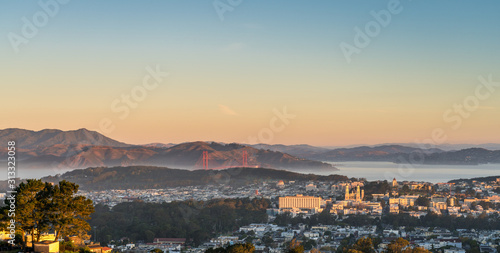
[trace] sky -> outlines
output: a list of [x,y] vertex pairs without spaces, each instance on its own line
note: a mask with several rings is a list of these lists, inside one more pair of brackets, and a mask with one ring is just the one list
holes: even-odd
[[71,130],[86,128],[127,143],[177,143],[189,141],[208,141],[281,144],[308,144],[320,146],[413,142],[450,143],[485,143],[500,142],[500,29],[499,2],[491,0],[478,3],[471,1],[371,1],[220,0],[212,1],[113,1],[42,0],[38,1],[1,1],[0,6],[0,107],[0,128],[51,129]]

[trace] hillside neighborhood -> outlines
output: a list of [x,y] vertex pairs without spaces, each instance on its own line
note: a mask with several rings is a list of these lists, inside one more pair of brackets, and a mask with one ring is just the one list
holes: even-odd
[[[350,241],[364,237],[377,238],[377,247],[382,249],[395,238],[402,237],[414,244],[429,250],[440,250],[447,253],[473,252],[471,247],[476,247],[482,252],[495,252],[500,242],[500,227],[493,229],[473,227],[469,228],[459,228],[432,226],[414,226],[390,224],[386,219],[403,219],[400,217],[411,217],[418,220],[429,216],[472,219],[498,218],[500,210],[500,177],[492,181],[461,181],[454,183],[399,182],[395,180],[369,182],[365,180],[352,180],[343,182],[271,181],[235,188],[228,186],[181,187],[166,189],[91,191],[79,191],[80,194],[93,200],[95,204],[102,204],[112,207],[123,202],[152,202],[157,203],[194,200],[206,201],[211,199],[244,198],[263,198],[271,200],[271,208],[267,209],[268,223],[244,225],[232,233],[217,236],[197,247],[186,247],[186,238],[157,238],[152,242],[135,242],[119,243],[107,245],[115,250],[141,252],[158,248],[168,252],[184,251],[191,252],[204,252],[207,248],[219,247],[230,244],[249,242],[255,245],[256,250],[266,252],[281,252],[287,243],[294,239],[307,244],[307,250],[317,249],[323,252],[332,252]],[[330,217],[327,222],[333,224],[322,224],[318,217],[326,214]],[[356,225],[355,217],[362,219],[363,225]],[[368,224],[371,219],[373,225]]]

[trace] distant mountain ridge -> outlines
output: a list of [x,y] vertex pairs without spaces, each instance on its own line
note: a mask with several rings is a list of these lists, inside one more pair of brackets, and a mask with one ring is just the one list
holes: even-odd
[[[337,170],[333,166],[325,162],[366,161],[408,162],[416,159],[409,159],[416,154],[425,158],[418,163],[431,164],[467,164],[500,163],[500,151],[495,151],[479,148],[472,148],[455,151],[446,151],[436,148],[425,149],[400,145],[358,146],[360,147],[330,149],[303,144],[299,145],[263,144],[246,145],[242,144],[228,144],[213,142],[190,142],[178,144],[170,144],[155,143],[140,145],[128,144],[114,140],[96,132],[85,129],[66,131],[51,129],[35,131],[13,128],[0,130],[0,141],[6,143],[14,139],[17,143],[18,165],[22,168],[82,168],[104,166],[129,166],[134,165],[163,166],[186,169],[201,169],[201,159],[203,151],[209,152],[209,165],[213,167],[242,166],[242,155],[245,150],[248,154],[248,166],[298,170],[316,169]],[[0,161],[6,160],[6,147],[0,149]]]
[[362,146],[368,146],[372,147],[381,146],[395,145],[409,147],[420,148],[425,149],[432,148],[436,148],[445,151],[456,151],[464,149],[473,148],[482,148],[490,150],[500,150],[500,143],[491,143],[469,144],[465,143],[457,144],[446,143],[438,144],[413,143],[412,143],[383,143],[375,145],[351,145],[344,147],[322,147],[328,149],[351,148]]
[[150,144],[137,145],[140,146],[148,147],[159,148],[168,148],[176,145],[177,144],[170,143],[166,144],[162,143],[148,143]]
[[276,151],[288,153],[295,156],[313,160],[335,162],[360,161],[371,161],[376,162],[381,161],[399,163],[460,165],[475,165],[489,163],[500,163],[500,150],[490,150],[476,147],[457,150],[447,151],[437,148],[423,148],[393,144],[370,146],[364,146],[345,148],[328,149],[305,145],[293,145],[289,146],[283,145],[275,145],[259,144],[251,146],[265,148]]
[[[6,129],[0,131],[0,141],[8,142],[15,139],[16,143],[19,168],[42,168],[46,169],[61,168],[70,168],[74,169],[101,166],[120,166],[141,165],[164,166],[185,169],[200,169],[202,165],[202,155],[204,150],[209,153],[209,168],[239,166],[243,165],[242,156],[244,150],[248,155],[248,166],[295,170],[322,169],[333,171],[338,170],[330,164],[296,157],[282,152],[258,149],[238,144],[227,144],[200,142],[192,142],[175,145],[154,144],[144,145],[131,145],[114,140],[96,132],[83,129],[68,131],[54,130],[50,129],[38,131],[33,131],[21,129]],[[7,148],[2,148],[0,152],[0,161],[6,157]]]
[[0,142],[5,143],[8,141],[16,140],[18,148],[33,149],[41,147],[47,147],[55,145],[83,145],[121,147],[128,147],[133,145],[120,142],[107,137],[97,132],[85,129],[81,129],[69,131],[65,131],[54,129],[46,129],[39,131],[35,131],[13,128],[0,130]]
[[423,149],[403,146],[397,145],[384,145],[372,147],[365,146],[350,148],[341,148],[328,151],[321,154],[315,155],[308,158],[313,159],[328,161],[395,161],[400,155],[405,154],[410,154],[416,152],[427,154],[445,152],[439,149]]
[[[429,164],[437,164],[460,165],[476,165],[490,163],[500,163],[500,150],[493,151],[481,148],[469,148],[456,151],[452,151],[437,153],[431,153],[425,154],[419,158],[415,159],[416,163]],[[408,155],[404,155],[405,159],[409,159]]]
[[333,149],[321,148],[308,145],[293,145],[289,146],[283,145],[276,145],[258,144],[256,145],[252,145],[252,147],[268,149],[281,152],[288,153],[292,155],[309,159],[327,161],[392,161],[401,154],[409,154],[413,152],[421,152],[426,154],[433,153],[440,153],[445,151],[438,149],[423,149],[398,145],[393,145],[365,146],[346,148],[339,148]]
[[448,183],[454,183],[465,182],[470,184],[471,183],[474,181],[481,182],[488,182],[497,181],[497,179],[500,179],[500,175],[495,176],[480,177],[472,178],[466,178],[456,179],[448,181]]
[[305,144],[294,145],[290,145],[274,144],[275,145],[267,144],[256,144],[252,145],[248,145],[255,148],[260,149],[265,149],[286,153],[297,156],[306,158],[321,154],[326,152],[330,150],[330,149],[319,147],[317,147]]

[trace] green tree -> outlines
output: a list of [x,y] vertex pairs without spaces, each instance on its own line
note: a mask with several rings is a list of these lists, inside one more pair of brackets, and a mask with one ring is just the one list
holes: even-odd
[[387,247],[385,253],[429,253],[431,252],[421,247],[411,247],[409,242],[406,240],[402,238],[398,238],[390,243]]
[[371,238],[367,237],[363,237],[359,239],[358,239],[354,245],[352,245],[351,249],[365,253],[372,253],[376,252],[374,248],[373,242],[372,242]]
[[345,252],[350,253],[362,253],[362,251],[359,251],[355,249],[349,249]]
[[64,241],[59,243],[59,248],[60,252],[73,251],[75,251],[77,247],[76,247],[72,241]]
[[411,190],[410,190],[409,186],[405,184],[405,186],[404,184],[400,192],[400,195],[406,194],[410,193]]
[[206,250],[205,253],[253,253],[255,250],[255,248],[253,244],[249,243],[244,243],[246,244],[236,244],[225,247],[227,248],[221,247],[213,249],[215,248],[213,248]]
[[423,196],[419,196],[416,200],[415,203],[416,205],[421,206],[428,206],[430,205],[430,201],[429,198]]
[[[13,217],[3,216],[4,220],[10,220],[10,218],[14,218],[16,222],[16,227],[23,235],[23,247],[26,251],[27,236],[31,236],[32,240],[32,247],[37,233],[41,234],[46,227],[41,219],[43,215],[41,211],[43,208],[37,197],[37,193],[43,189],[44,185],[41,180],[28,179],[26,183],[22,182],[13,190],[16,192],[15,199],[15,216]],[[2,210],[4,214],[9,212],[11,201],[8,197],[5,200],[6,207]]]
[[58,183],[60,184],[53,186],[48,184],[43,193],[50,199],[47,202],[47,209],[49,213],[49,220],[56,234],[56,238],[74,235],[84,239],[88,239],[87,233],[91,228],[87,221],[90,219],[90,215],[94,212],[92,201],[82,196],[74,196],[78,191],[79,186],[77,184],[63,180]]
[[[90,230],[90,225],[85,221],[90,218],[90,214],[95,210],[91,201],[82,196],[74,196],[78,190],[78,185],[67,181],[61,181],[58,185],[54,186],[49,183],[44,183],[40,180],[28,179],[26,183],[22,183],[14,189],[17,193],[15,197],[16,208],[15,213],[16,226],[24,236],[23,241],[23,247],[26,251],[26,242],[27,236],[31,236],[32,240],[32,246],[40,240],[40,235],[51,230],[56,231],[56,241],[60,236],[75,235],[85,238],[86,232]],[[5,203],[9,205],[2,210],[4,214],[9,210],[10,199],[6,198]],[[5,215],[1,218],[9,220],[11,219]]]
[[79,253],[94,253],[87,247],[83,248],[80,248],[78,252]]
[[389,253],[398,253],[405,252],[402,250],[404,250],[408,247],[410,243],[406,240],[402,238],[398,238],[390,243],[387,247],[386,252]]
[[303,253],[304,251],[304,246],[299,243],[296,239],[293,239],[287,246],[286,253]]
[[273,235],[268,232],[269,233],[267,233],[263,236],[261,240],[264,244],[265,245],[269,247],[274,241],[272,236]]
[[480,251],[480,246],[479,242],[470,238],[464,237],[466,238],[461,238],[462,244],[463,242],[463,247],[466,251],[468,253],[479,253]]
[[228,247],[228,253],[252,253],[255,251],[255,247],[253,244],[249,243],[244,243],[246,244],[236,244]]
[[315,240],[310,239],[303,241],[303,246],[305,250],[311,250],[312,248],[317,246],[317,244]]
[[430,253],[430,251],[425,249],[426,248],[420,247],[414,247],[411,252],[414,253]]
[[471,196],[475,197],[476,195],[476,191],[474,189],[470,188],[468,188],[465,193],[469,196]]

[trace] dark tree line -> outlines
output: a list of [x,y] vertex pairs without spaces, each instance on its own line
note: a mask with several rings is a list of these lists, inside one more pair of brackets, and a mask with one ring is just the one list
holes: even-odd
[[392,190],[392,186],[385,180],[383,181],[376,181],[366,182],[366,183],[363,188],[365,192],[365,196],[371,195],[374,194],[384,194],[391,191]]
[[166,203],[148,203],[140,202],[120,203],[111,209],[103,205],[98,205],[89,224],[96,229],[97,239],[102,242],[116,241],[126,237],[131,241],[136,241],[152,242],[154,238],[161,237],[186,238],[188,243],[197,245],[217,234],[233,231],[242,226],[252,223],[258,223],[267,222],[266,210],[270,205],[269,200],[263,199],[218,199],[206,201],[189,201]]
[[105,167],[89,168],[82,170],[75,170],[64,173],[61,177],[55,176],[44,177],[45,181],[53,182],[57,182],[61,179],[65,179],[77,183],[84,189],[99,190],[122,189],[163,189],[173,187],[207,185],[220,185],[221,183],[238,186],[269,180],[302,181],[313,181],[334,182],[347,180],[347,177],[340,175],[330,175],[326,176],[310,174],[302,174],[283,170],[260,168],[231,168],[223,170],[195,170],[193,171],[150,166],[131,166],[127,167]]
[[249,243],[244,243],[246,244],[237,244],[226,246],[228,247],[211,248],[205,251],[205,253],[251,253],[255,252],[255,247],[253,244]]
[[90,228],[87,221],[94,210],[92,201],[82,196],[74,196],[78,191],[79,186],[71,182],[66,181],[62,181],[55,185],[49,183],[45,183],[40,180],[28,179],[27,181],[19,184],[15,189],[15,212],[12,212],[12,200],[10,194],[5,201],[5,205],[1,210],[1,220],[6,221],[8,225],[15,220],[16,233],[20,233],[23,247],[26,248],[27,236],[31,236],[33,242],[38,242],[42,234],[48,232],[55,232],[55,240],[69,236],[78,236],[85,239]]

